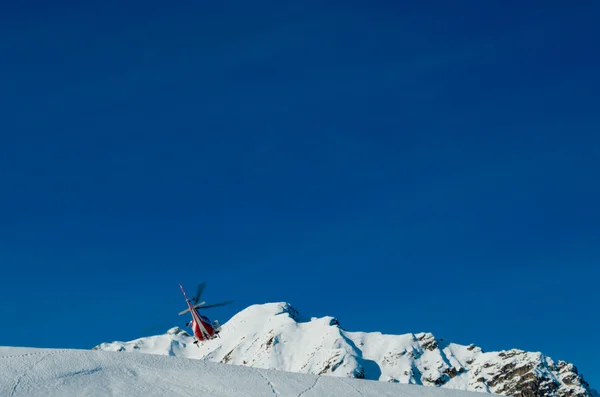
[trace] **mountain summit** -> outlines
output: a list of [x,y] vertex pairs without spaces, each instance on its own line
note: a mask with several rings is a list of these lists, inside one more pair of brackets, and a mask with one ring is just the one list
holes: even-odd
[[342,328],[335,317],[309,318],[304,316],[289,303],[279,302],[251,306],[238,313],[222,326],[221,337],[207,342],[197,347],[188,333],[178,327],[170,328],[166,334],[141,338],[127,342],[101,343],[94,350],[137,352],[184,357],[245,366],[285,371],[413,384],[521,397],[546,396],[587,397],[600,397],[581,376],[574,365],[563,361],[555,361],[539,352],[527,352],[515,349],[496,352],[486,352],[474,345],[466,346],[447,342],[429,333],[387,335],[376,332],[350,332]]

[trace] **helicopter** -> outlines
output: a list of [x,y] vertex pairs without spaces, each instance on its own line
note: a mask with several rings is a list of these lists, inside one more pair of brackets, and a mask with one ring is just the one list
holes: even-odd
[[202,310],[231,304],[233,301],[222,302],[208,305],[204,301],[200,302],[201,296],[206,286],[206,281],[197,286],[196,294],[193,298],[189,299],[182,285],[179,284],[181,290],[186,300],[188,308],[178,313],[180,316],[190,312],[192,316],[192,320],[185,325],[191,327],[195,339],[194,343],[199,348],[199,343],[217,338],[221,330],[221,326],[217,320],[212,321],[206,316],[200,314],[198,310],[202,308]]

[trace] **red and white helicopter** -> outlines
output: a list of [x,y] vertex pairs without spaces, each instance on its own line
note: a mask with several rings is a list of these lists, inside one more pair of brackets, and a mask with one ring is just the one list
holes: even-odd
[[206,285],[206,281],[197,286],[196,295],[191,299],[188,298],[181,284],[179,285],[189,307],[178,314],[182,315],[190,312],[192,316],[192,321],[187,323],[186,326],[190,326],[192,328],[195,339],[194,343],[199,347],[198,343],[213,339],[217,337],[221,329],[219,322],[215,320],[213,322],[207,317],[199,313],[197,309],[205,309],[222,306],[232,303],[234,301],[230,301],[207,305],[204,301],[200,302],[200,298]]

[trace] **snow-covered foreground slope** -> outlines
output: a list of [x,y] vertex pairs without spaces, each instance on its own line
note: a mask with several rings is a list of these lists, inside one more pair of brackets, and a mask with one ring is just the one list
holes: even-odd
[[555,362],[541,353],[524,352],[516,349],[498,352],[485,352],[473,345],[467,346],[446,342],[428,333],[389,335],[377,333],[349,332],[343,329],[334,317],[306,318],[286,302],[251,306],[237,314],[222,326],[221,338],[206,342],[198,348],[188,334],[176,327],[161,335],[143,338],[128,342],[103,343],[94,349],[109,351],[141,352],[161,355],[178,356],[259,368],[267,368],[293,372],[330,375],[334,377],[361,378],[406,384],[413,384],[522,397],[539,396],[561,396],[578,397],[597,396],[572,364],[561,361]]
[[121,397],[190,397],[194,396],[229,397],[335,397],[374,397],[378,396],[419,397],[474,397],[473,393],[344,378],[326,377],[236,366],[182,358],[142,354],[124,354],[96,351],[12,348],[0,347],[0,396],[13,397],[98,397],[102,396]]

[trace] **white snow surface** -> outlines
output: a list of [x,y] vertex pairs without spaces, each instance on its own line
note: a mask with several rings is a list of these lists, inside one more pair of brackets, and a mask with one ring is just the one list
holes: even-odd
[[329,377],[229,365],[200,360],[144,354],[127,354],[112,352],[81,350],[68,350],[0,347],[0,396],[13,397],[99,397],[103,396],[120,397],[190,397],[194,396],[229,397],[338,397],[387,397],[475,397],[470,392],[336,377]]
[[189,334],[177,327],[171,328],[166,334],[140,338],[129,342],[102,343],[93,349],[107,351],[136,352],[189,358],[251,367],[345,378],[361,378],[386,382],[421,385],[488,393],[515,395],[514,389],[533,375],[544,385],[557,385],[558,389],[548,395],[563,395],[568,392],[573,396],[595,395],[579,377],[573,365],[562,361],[556,362],[539,352],[527,352],[515,349],[489,353],[474,345],[465,346],[436,339],[431,333],[388,335],[377,332],[349,332],[343,329],[334,317],[306,318],[288,303],[279,302],[251,306],[238,313],[222,326],[221,337],[196,346]]

